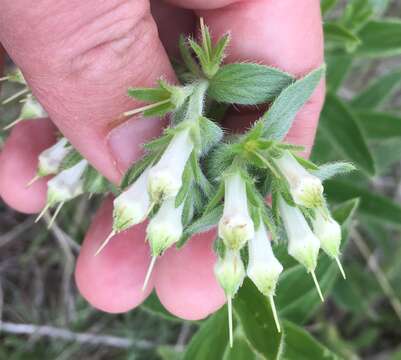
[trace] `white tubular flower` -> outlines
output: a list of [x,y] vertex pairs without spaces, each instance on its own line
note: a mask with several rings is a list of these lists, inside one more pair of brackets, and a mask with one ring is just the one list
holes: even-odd
[[184,129],[175,134],[167,148],[156,165],[151,168],[149,173],[148,188],[152,201],[159,201],[171,197],[175,197],[178,193],[182,185],[182,176],[187,161],[194,147],[194,145],[190,137],[189,129]]
[[65,138],[61,138],[58,142],[49,148],[45,150],[40,154],[38,158],[39,162],[37,171],[37,175],[40,177],[46,176],[52,174],[56,174],[62,161],[71,149],[68,145],[68,140]]
[[254,237],[248,243],[249,257],[249,261],[247,269],[247,275],[254,283],[261,293],[268,297],[274,295],[277,282],[280,274],[283,270],[283,267],[273,253],[270,240],[265,227],[262,222],[257,230]]
[[23,104],[22,109],[21,107],[20,119],[30,119],[39,118],[47,116],[47,114],[43,108],[37,100],[31,96],[29,96]]
[[154,257],[160,256],[163,252],[179,240],[183,232],[182,216],[183,208],[183,204],[176,208],[175,205],[175,198],[169,198],[164,201],[157,213],[151,220],[146,230],[151,249],[152,255]]
[[220,285],[223,289],[225,293],[228,298],[233,298],[242,284],[245,277],[245,269],[239,251],[234,251],[226,249],[225,253],[224,258],[219,258],[214,268],[215,275]]
[[218,232],[224,243],[230,250],[240,250],[254,235],[254,224],[249,214],[245,183],[240,174],[236,173],[234,174],[229,174],[225,179],[225,189],[224,208],[223,215],[218,224]]
[[57,175],[49,181],[47,183],[48,188],[47,197],[47,202],[52,206],[58,203],[67,201],[76,197],[83,193],[83,181],[82,177],[83,173],[88,165],[87,161],[83,159],[75,165],[68,169],[62,171]]
[[134,183],[130,185],[128,189],[123,192],[117,197],[114,199],[113,206],[114,206],[113,213],[113,230],[117,233],[141,222],[145,219],[149,211],[151,204],[149,195],[147,189],[147,185],[149,173],[149,169],[146,169],[138,178]]
[[322,206],[323,200],[323,187],[320,179],[310,173],[302,166],[298,162],[287,150],[283,155],[283,156],[275,160],[276,165],[277,165],[285,178],[288,182],[291,194],[296,204],[310,208]]
[[288,253],[304,266],[308,272],[313,272],[316,267],[320,244],[318,238],[314,235],[302,213],[298,208],[288,205],[281,196],[279,199],[279,204],[280,212],[288,238]]
[[315,234],[319,240],[322,248],[326,254],[333,258],[337,258],[340,254],[341,236],[341,228],[339,224],[329,215],[322,214],[320,211],[316,211],[315,218],[313,221],[313,230]]

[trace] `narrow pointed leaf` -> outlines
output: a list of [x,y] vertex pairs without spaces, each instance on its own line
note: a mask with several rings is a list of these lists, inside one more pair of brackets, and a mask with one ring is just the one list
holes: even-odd
[[397,88],[401,87],[401,71],[395,71],[387,74],[379,78],[374,80],[368,87],[352,99],[351,104],[352,108],[359,108],[363,111],[376,108],[388,98]]
[[265,124],[265,134],[268,138],[276,140],[283,140],[291,127],[294,120],[298,112],[309,99],[318,85],[325,73],[325,67],[321,65],[321,67],[311,72],[303,78],[298,80],[284,90],[282,92],[273,103],[270,109],[263,115],[262,120]]
[[374,162],[364,136],[354,116],[343,102],[339,98],[332,94],[328,94],[322,113],[318,131],[322,132],[331,145],[342,157],[351,162],[358,168],[369,174],[375,174]]

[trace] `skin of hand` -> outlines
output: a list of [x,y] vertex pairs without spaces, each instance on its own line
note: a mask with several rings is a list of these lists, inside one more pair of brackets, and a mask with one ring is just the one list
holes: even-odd
[[[24,122],[15,127],[2,150],[0,161],[0,194],[4,201],[17,210],[28,213],[38,212],[45,204],[46,178],[27,189],[24,185],[34,176],[38,154],[55,141],[55,124],[72,143],[97,169],[117,184],[126,168],[141,155],[141,144],[160,134],[165,123],[159,119],[142,119],[139,115],[123,123],[120,116],[123,112],[142,105],[125,96],[129,86],[152,86],[160,76],[172,82],[176,80],[168,57],[177,55],[178,33],[195,33],[198,26],[197,17],[202,16],[216,38],[230,30],[232,37],[226,62],[251,60],[285,70],[299,77],[323,63],[323,35],[319,0],[171,0],[167,2],[142,0],[37,0],[34,7],[30,0],[0,0],[0,42],[13,61],[21,68],[34,94],[44,106],[52,121],[45,119]],[[154,287],[160,300],[169,311],[185,319],[201,319],[218,309],[225,301],[224,295],[214,277],[213,268],[216,258],[211,246],[215,236],[214,231],[193,237],[182,250],[169,249],[158,261],[147,290],[141,291],[146,270],[150,260],[148,246],[145,242],[145,223],[116,236],[98,257],[93,257],[94,253],[111,229],[112,198],[107,198],[99,209],[85,238],[77,263],[75,278],[80,292],[92,305],[102,310],[116,313],[130,310],[142,302]],[[306,157],[312,145],[319,116],[324,99],[324,83],[322,82],[312,97],[299,113],[289,134],[287,140],[307,147]],[[245,109],[229,115],[223,126],[238,130],[259,116]]]

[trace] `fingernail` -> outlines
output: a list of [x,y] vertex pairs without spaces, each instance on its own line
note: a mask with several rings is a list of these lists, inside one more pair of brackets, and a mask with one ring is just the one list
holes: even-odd
[[165,122],[159,118],[150,118],[136,117],[127,121],[111,130],[108,136],[108,144],[111,154],[115,161],[118,169],[121,173],[124,173],[134,161],[138,159],[143,153],[143,144],[160,135]]

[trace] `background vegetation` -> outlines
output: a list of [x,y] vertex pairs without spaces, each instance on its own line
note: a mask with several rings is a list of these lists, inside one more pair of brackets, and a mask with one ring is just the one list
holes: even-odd
[[[245,283],[234,304],[236,318],[235,343],[231,351],[227,346],[226,308],[222,309],[205,321],[196,323],[182,321],[168,314],[153,294],[140,308],[123,315],[108,315],[91,308],[76,291],[72,276],[75,260],[90,217],[82,215],[94,212],[100,199],[79,199],[65,207],[51,231],[47,232],[43,224],[33,224],[33,217],[18,214],[0,202],[0,359],[182,359],[271,359],[284,348],[284,359],[401,359],[401,235],[401,2],[397,0],[354,0],[350,1],[322,0],[322,8],[325,15],[326,59],[328,67],[328,93],[312,157],[314,161],[350,160],[359,167],[359,172],[328,181],[326,185],[328,197],[348,239],[344,245],[343,263],[348,277],[346,282],[339,277],[336,266],[323,256],[318,265],[318,277],[327,298],[325,304],[321,305],[312,283],[303,270],[282,254],[287,269],[280,282],[277,300],[286,335],[284,339],[276,333],[269,306],[249,282]],[[0,107],[1,125],[8,123],[18,115],[18,105]],[[3,99],[18,89],[7,83],[0,94]]]

